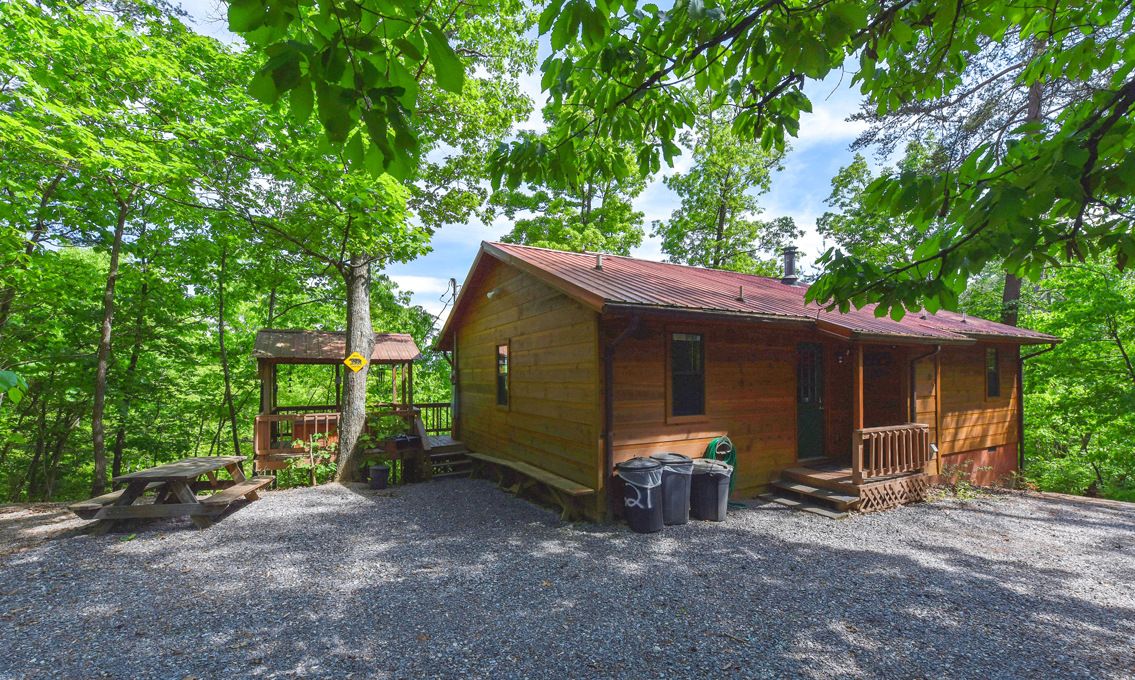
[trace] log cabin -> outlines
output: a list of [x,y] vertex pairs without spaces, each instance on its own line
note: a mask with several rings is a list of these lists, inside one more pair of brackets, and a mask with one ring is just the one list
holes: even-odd
[[980,484],[990,484],[1016,471],[1023,430],[1021,390],[1022,346],[1056,344],[1060,338],[948,311],[909,313],[900,321],[874,317],[874,306],[839,314],[805,302],[806,288],[795,278],[794,250],[785,250],[785,276],[779,279],[615,256],[485,242],[480,250],[434,347],[450,352],[454,369],[453,434],[482,460],[512,468],[554,487],[567,517],[575,513],[599,520],[615,509],[613,465],[628,458],[670,451],[699,458],[713,439],[728,435],[736,451],[734,498],[749,498],[767,492],[767,499],[831,512],[877,510],[920,499],[933,476],[968,463]]

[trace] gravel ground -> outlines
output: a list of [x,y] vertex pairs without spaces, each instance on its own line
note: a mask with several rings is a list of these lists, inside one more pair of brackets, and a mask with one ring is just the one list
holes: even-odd
[[1004,494],[962,504],[937,502],[836,522],[757,501],[720,524],[696,522],[644,537],[618,527],[562,524],[551,512],[503,494],[487,482],[459,480],[377,493],[339,486],[271,492],[200,533],[185,520],[137,523],[105,537],[76,536],[56,539],[4,558],[0,569],[0,678],[494,678],[1135,678],[1135,509]]

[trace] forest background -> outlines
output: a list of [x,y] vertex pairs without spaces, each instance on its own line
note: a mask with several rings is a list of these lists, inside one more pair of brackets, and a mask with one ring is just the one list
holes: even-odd
[[[627,253],[651,236],[669,261],[775,275],[778,248],[798,241],[804,231],[789,218],[763,219],[759,197],[767,192],[788,151],[736,137],[731,113],[689,94],[696,121],[679,138],[690,161],[682,171],[642,172],[630,144],[602,144],[584,160],[597,168],[584,182],[548,186],[525,182],[491,191],[489,157],[497,141],[511,137],[550,144],[571,122],[550,114],[541,131],[519,130],[535,107],[519,83],[537,67],[536,8],[513,2],[487,3],[444,26],[466,66],[463,88],[445,82],[424,65],[439,47],[406,39],[400,49],[420,55],[423,69],[399,86],[422,98],[412,140],[391,128],[391,148],[319,141],[335,113],[295,95],[272,107],[280,83],[258,79],[259,57],[192,31],[178,7],[124,1],[95,5],[7,2],[0,11],[4,55],[0,96],[3,205],[0,221],[4,269],[0,281],[0,497],[10,502],[83,498],[111,474],[190,455],[247,453],[259,393],[250,353],[257,328],[344,329],[351,284],[364,269],[374,329],[410,333],[426,349],[440,321],[396,286],[384,269],[425,255],[435,232],[501,216],[516,222],[503,240],[555,248]],[[1026,475],[1042,489],[1135,499],[1134,372],[1129,353],[1135,334],[1135,292],[1129,272],[1089,259],[1050,266],[1036,282],[1007,277],[997,261],[971,276],[958,308],[982,317],[1001,319],[1066,338],[1055,351],[1028,361],[1026,371]],[[993,45],[968,76],[985,87],[965,105],[858,115],[869,125],[853,147],[892,161],[891,168],[858,155],[831,180],[830,211],[816,222],[819,235],[851,254],[883,263],[903,261],[917,249],[919,233],[908,222],[881,214],[868,198],[868,186],[882,174],[931,174],[955,167],[977,145],[1093,95],[1093,82],[1055,82],[1040,95],[997,75],[1029,44]],[[280,403],[329,403],[335,384],[324,366],[280,371]],[[428,350],[415,378],[420,401],[449,401],[448,364]],[[633,201],[658,175],[681,202],[668,218],[647,222]],[[373,179],[380,162],[390,173]]]

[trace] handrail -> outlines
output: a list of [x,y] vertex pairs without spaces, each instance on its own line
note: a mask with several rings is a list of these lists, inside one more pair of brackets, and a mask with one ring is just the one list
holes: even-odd
[[[300,407],[280,409],[303,411],[299,413],[278,413],[257,415],[254,419],[253,436],[253,450],[257,456],[282,456],[311,451],[311,434],[322,434],[327,442],[337,441],[340,413],[334,410],[334,406],[323,406],[329,410],[322,412],[310,412],[314,407]],[[423,421],[427,434],[440,434],[452,432],[452,412],[450,402],[433,402],[421,404],[368,404],[367,416],[385,415],[401,417],[407,420],[407,432],[413,432],[413,419],[420,416]]]
[[862,484],[864,480],[876,477],[921,471],[934,456],[930,445],[929,425],[920,423],[907,423],[899,425],[866,428],[853,431],[852,471],[853,483]]

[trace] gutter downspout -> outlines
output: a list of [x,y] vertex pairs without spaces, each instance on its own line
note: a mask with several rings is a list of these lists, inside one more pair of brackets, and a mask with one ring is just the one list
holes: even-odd
[[1019,399],[1018,422],[1018,474],[1023,473],[1025,455],[1024,454],[1024,410],[1023,369],[1025,360],[1031,358],[1047,353],[1055,349],[1057,345],[1055,343],[1050,345],[1047,349],[1035,352],[1025,355],[1019,355],[1018,363],[1017,384]]
[[629,325],[610,343],[604,349],[605,390],[604,407],[604,463],[605,473],[604,482],[606,486],[606,520],[609,523],[614,521],[614,500],[612,496],[614,467],[613,454],[614,415],[613,398],[613,365],[615,349],[629,335],[638,329],[640,317],[636,316],[630,320]]
[[909,422],[913,423],[917,421],[917,403],[916,388],[917,384],[916,367],[917,362],[923,359],[934,357],[941,352],[942,345],[935,345],[935,349],[927,353],[914,358],[910,360],[909,369],[909,376],[910,386],[909,393],[910,397],[909,412]]

